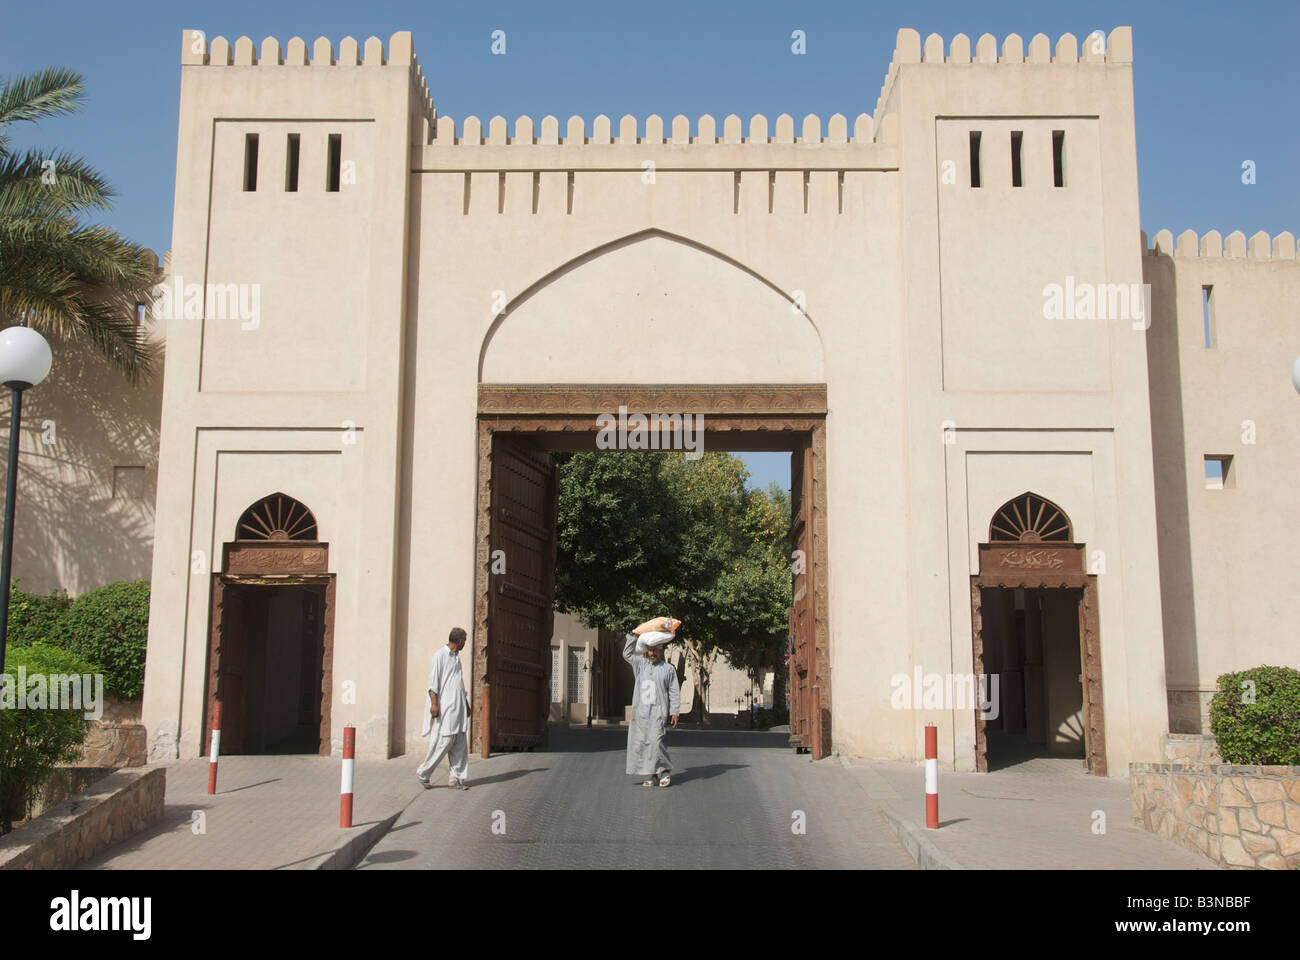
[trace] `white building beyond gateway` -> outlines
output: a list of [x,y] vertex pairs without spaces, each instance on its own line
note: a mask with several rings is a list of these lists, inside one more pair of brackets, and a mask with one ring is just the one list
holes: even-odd
[[[242,307],[168,319],[160,437],[144,716],[153,758],[202,753],[214,698],[223,698],[223,749],[339,752],[343,724],[356,725],[359,756],[383,757],[416,748],[427,660],[456,624],[470,629],[472,739],[479,750],[538,744],[551,706],[555,450],[597,449],[598,419],[619,413],[703,415],[703,449],[791,451],[796,555],[790,686],[794,745],[814,751],[920,760],[926,722],[938,724],[941,764],[977,770],[1008,745],[1083,757],[1097,774],[1123,775],[1130,760],[1159,760],[1165,732],[1199,730],[1218,674],[1263,663],[1300,665],[1284,603],[1300,580],[1300,557],[1285,532],[1300,529],[1298,403],[1286,373],[1300,346],[1300,277],[1293,235],[1157,234],[1150,250],[1139,231],[1131,31],[1119,26],[1106,37],[944,39],[901,29],[875,111],[854,117],[740,118],[451,119],[435,111],[407,32],[382,41],[223,40],[185,31],[173,239],[168,276],[219,281]],[[74,551],[55,530],[20,530],[19,569],[26,586],[113,579],[111,568],[80,569],[86,546],[120,539],[98,530]],[[894,703],[893,676],[999,677],[997,705]],[[1095,285],[1094,310],[1045,310],[1051,285]],[[25,478],[23,498],[71,496],[35,490],[41,464]],[[32,399],[51,408],[72,401],[53,392]],[[1122,289],[1129,309],[1108,309]]]

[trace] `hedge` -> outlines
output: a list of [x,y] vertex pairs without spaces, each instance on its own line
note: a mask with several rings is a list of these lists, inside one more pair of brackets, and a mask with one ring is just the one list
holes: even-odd
[[15,647],[41,642],[62,648],[94,665],[97,672],[104,674],[105,693],[121,700],[138,699],[142,694],[149,611],[150,586],[147,580],[114,583],[88,592],[72,601],[62,592],[42,597],[19,590],[13,581],[9,609],[9,640]]
[[55,709],[47,702],[42,709],[30,703],[23,709],[18,709],[17,681],[19,668],[24,668],[30,689],[32,676],[37,673],[48,677],[58,674],[83,676],[97,672],[91,664],[57,647],[37,642],[25,646],[8,645],[6,652],[3,707],[0,711],[0,833],[8,833],[14,822],[25,818],[55,766],[72,762],[78,758],[89,724],[84,714],[90,710],[89,697],[68,709]]
[[1211,729],[1221,757],[1228,763],[1254,765],[1300,765],[1300,670],[1288,667],[1261,666],[1253,669],[1221,675],[1218,679],[1218,689],[1210,704]]
[[125,700],[137,699],[142,696],[149,615],[150,583],[140,580],[113,583],[86,593],[76,599],[65,618],[65,647],[72,653],[96,665],[104,675],[105,690],[110,696]]
[[21,590],[18,585],[19,581],[15,579],[11,583],[7,642],[16,646],[27,646],[34,642],[43,642],[63,647],[64,622],[72,603],[66,592],[58,591],[45,597]]

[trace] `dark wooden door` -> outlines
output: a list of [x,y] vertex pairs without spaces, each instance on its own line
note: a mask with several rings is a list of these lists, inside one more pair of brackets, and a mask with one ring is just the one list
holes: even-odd
[[790,640],[789,674],[791,711],[790,722],[792,747],[812,752],[815,759],[820,759],[823,748],[817,680],[814,592],[813,587],[815,572],[813,560],[812,485],[813,478],[811,445],[807,441],[792,453],[791,464],[791,529],[790,534],[792,581],[792,603],[789,626]]
[[246,723],[248,684],[247,672],[248,646],[247,639],[248,599],[246,588],[223,583],[219,577],[214,577],[212,628],[209,662],[209,699],[204,751],[209,750],[213,707],[218,699],[222,704],[222,754],[246,752],[247,727]]
[[298,702],[298,724],[302,727],[311,727],[317,739],[316,748],[319,752],[319,736],[321,717],[321,705],[324,694],[322,687],[322,668],[324,653],[324,587],[309,586],[299,589],[302,612],[302,628],[300,642],[300,664]]
[[491,573],[488,594],[486,679],[489,685],[489,738],[491,749],[519,749],[542,744],[550,707],[550,649],[553,627],[554,576],[556,543],[556,478],[551,456],[519,440],[496,435],[493,440],[491,498],[490,557],[502,559],[505,571]]

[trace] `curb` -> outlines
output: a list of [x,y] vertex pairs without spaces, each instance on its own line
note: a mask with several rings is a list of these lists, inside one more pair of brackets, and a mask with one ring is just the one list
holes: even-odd
[[318,857],[302,868],[308,870],[348,870],[360,862],[369,851],[391,828],[409,804],[402,809],[383,820],[370,826],[350,839],[340,847]]
[[402,804],[398,810],[382,820],[372,824],[350,838],[338,848],[320,855],[300,869],[308,870],[348,870],[354,868],[367,854],[373,846],[389,832],[397,821],[424,791],[412,789],[410,797]]
[[894,805],[900,799],[892,786],[867,766],[854,766],[842,755],[839,759],[841,766],[850,771],[858,778],[869,798],[874,800],[899,841],[922,870],[966,870],[964,866],[940,850],[926,835],[926,830],[899,812]]

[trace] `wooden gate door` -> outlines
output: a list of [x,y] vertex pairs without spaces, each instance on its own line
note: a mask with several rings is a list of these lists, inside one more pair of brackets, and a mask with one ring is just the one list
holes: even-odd
[[552,638],[556,539],[556,478],[551,456],[516,439],[493,435],[489,547],[492,560],[488,594],[486,679],[489,686],[488,736],[491,749],[521,749],[543,744],[550,707],[550,647]]
[[813,466],[811,445],[806,439],[791,455],[791,534],[792,604],[790,616],[790,744],[798,751],[811,752],[814,759],[820,759],[824,754],[816,656],[812,505]]
[[216,699],[222,702],[222,753],[243,753],[246,749],[246,718],[248,638],[247,633],[247,589],[224,583],[219,576],[214,576],[209,663],[209,685],[208,712],[204,733],[204,746],[213,725],[212,712]]

